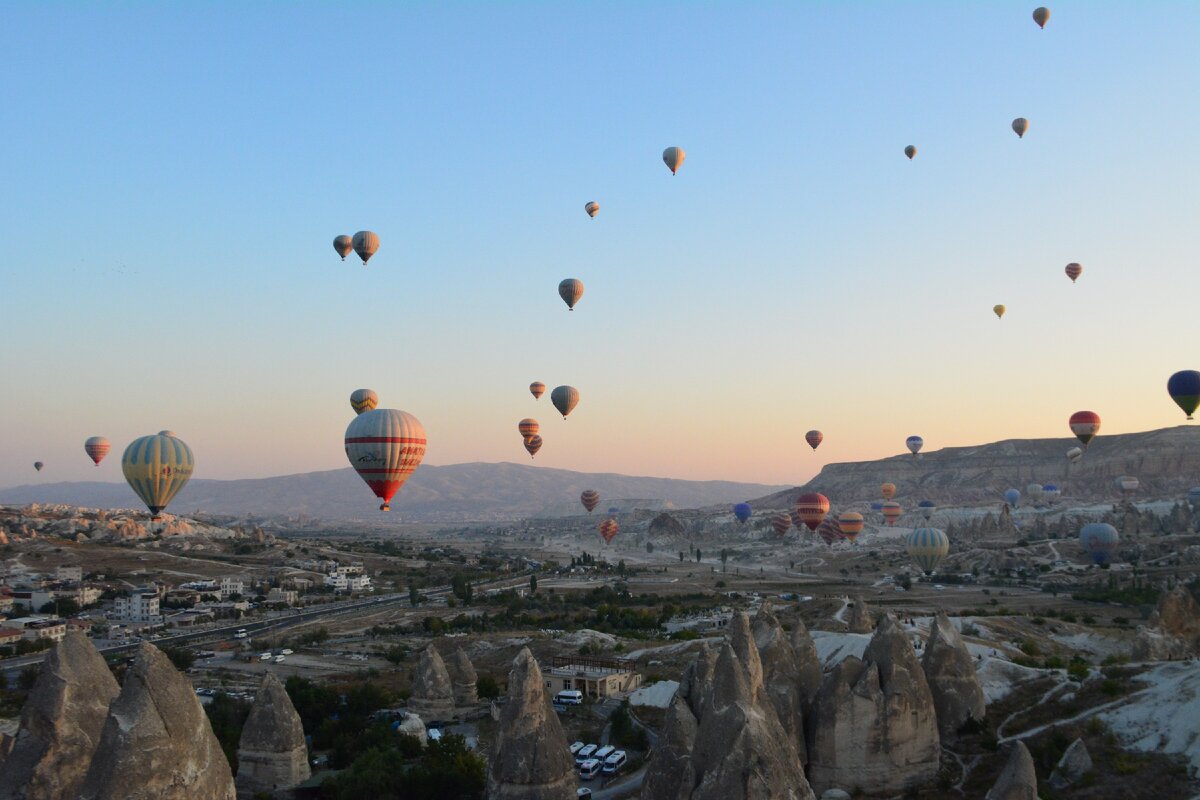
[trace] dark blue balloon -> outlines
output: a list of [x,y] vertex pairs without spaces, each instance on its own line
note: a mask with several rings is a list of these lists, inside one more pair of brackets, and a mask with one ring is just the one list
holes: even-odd
[[614,515],[619,514],[620,510],[618,507],[610,507],[608,510],[608,514],[610,515]]
[[878,501],[871,504],[871,509],[874,511],[881,511],[883,508],[883,503]]
[[1171,397],[1187,415],[1187,419],[1193,419],[1192,413],[1200,406],[1200,372],[1193,370],[1185,370],[1173,374],[1168,381],[1168,392]]
[[751,517],[752,513],[751,505],[745,502],[734,505],[733,512],[738,521],[744,523]]
[[936,505],[933,501],[927,500],[923,500],[918,503],[918,507],[921,508],[936,507]]

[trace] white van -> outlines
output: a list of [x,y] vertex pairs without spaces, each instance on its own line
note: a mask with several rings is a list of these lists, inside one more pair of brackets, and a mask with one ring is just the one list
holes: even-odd
[[590,780],[596,777],[602,771],[602,761],[591,758],[584,761],[579,768],[579,776],[581,780]]
[[592,757],[602,762],[615,752],[616,748],[611,745],[606,745],[596,750],[592,755]]
[[261,661],[267,661],[271,660],[272,656],[272,652],[267,652],[260,654],[259,659]]
[[587,760],[591,759],[598,746],[595,744],[587,744],[575,754],[575,758],[576,764],[581,765]]
[[570,752],[573,757],[584,747],[585,743],[581,741],[576,741],[570,745]]
[[273,662],[278,664],[284,662],[286,657],[283,655],[278,655],[274,657]]
[[564,690],[557,693],[554,698],[554,703],[560,705],[581,705],[583,702],[583,693],[578,690]]
[[627,760],[626,752],[622,750],[618,750],[609,755],[604,761],[603,768],[603,772],[607,774],[617,773],[625,764]]

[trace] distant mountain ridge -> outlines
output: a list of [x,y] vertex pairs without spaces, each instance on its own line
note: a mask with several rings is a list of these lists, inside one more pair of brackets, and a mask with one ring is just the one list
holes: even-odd
[[[740,501],[785,488],[781,486],[723,481],[696,481],[602,473],[586,473],[516,464],[480,462],[442,466],[421,466],[394,500],[392,516],[399,521],[439,523],[513,520],[528,517],[565,516],[584,512],[578,498],[584,488],[601,492],[600,514],[611,505],[623,509],[693,508]],[[352,469],[343,469],[256,479],[222,480],[192,479],[171,504],[169,511],[186,515],[198,510],[210,514],[269,517],[301,515],[331,521],[363,520],[382,521],[388,517],[378,511],[379,502]],[[0,504],[59,503],[101,508],[139,508],[141,503],[125,483],[68,482],[39,485],[25,485],[0,491]]]
[[1136,433],[1096,436],[1080,463],[1070,465],[1065,453],[1080,443],[1075,438],[1021,439],[964,447],[951,447],[924,453],[915,459],[910,453],[872,461],[828,464],[807,484],[750,501],[756,509],[789,508],[801,492],[814,491],[827,495],[835,509],[881,499],[880,487],[885,481],[897,484],[897,499],[907,510],[925,498],[941,505],[1001,502],[1004,491],[1013,487],[1024,495],[1030,483],[1059,485],[1065,497],[1088,501],[1116,501],[1120,496],[1113,483],[1122,474],[1139,478],[1141,486],[1132,499],[1184,497],[1190,487],[1200,485],[1200,426],[1187,425]]

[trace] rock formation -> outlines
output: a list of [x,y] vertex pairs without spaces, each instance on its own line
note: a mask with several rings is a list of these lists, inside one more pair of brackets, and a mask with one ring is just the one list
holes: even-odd
[[697,721],[703,716],[712,687],[712,680],[717,658],[717,652],[705,644],[696,658],[685,668],[678,693],[687,703]]
[[1083,778],[1084,775],[1093,769],[1093,763],[1087,748],[1082,739],[1077,738],[1067,749],[1057,764],[1049,779],[1049,783],[1053,788],[1061,790]]
[[454,697],[452,683],[444,662],[435,647],[431,643],[421,654],[412,685],[410,697],[407,704],[409,709],[427,722],[448,720],[454,716]]
[[690,800],[695,783],[695,771],[692,765],[691,755],[695,742],[698,724],[694,715],[684,698],[677,693],[667,711],[663,732],[656,745],[644,779],[640,797],[644,800]]
[[757,701],[764,687],[763,676],[763,667],[759,651],[752,633],[748,615],[742,611],[737,611],[731,617],[728,628],[729,643],[737,657],[738,662],[744,669],[752,697]]
[[955,738],[958,731],[968,719],[982,720],[985,713],[985,698],[975,670],[975,662],[958,632],[944,612],[939,612],[934,620],[922,661],[922,665],[934,702],[940,734],[943,741]]
[[800,617],[796,617],[793,623],[790,639],[797,661],[798,676],[797,683],[799,696],[805,709],[810,707],[820,689],[824,676],[822,663],[817,653],[814,641]]
[[573,800],[578,782],[574,760],[569,751],[569,745],[559,720],[544,689],[544,682],[541,670],[528,648],[523,648],[514,660],[508,683],[508,700],[501,713],[495,737],[496,742],[489,767],[487,797],[491,800]]
[[792,645],[770,607],[769,603],[764,603],[756,615],[753,628],[754,640],[761,660],[764,690],[774,709],[784,730],[795,745],[802,764],[807,761],[803,707],[804,703],[800,689],[801,680],[799,663]]
[[1133,653],[1134,660],[1163,660],[1183,658],[1200,654],[1200,607],[1186,587],[1179,585],[1161,597],[1155,612],[1151,616],[1147,625],[1139,627]]
[[876,627],[869,607],[861,596],[854,596],[849,611],[848,630],[853,633],[871,633]]
[[1033,760],[1025,744],[1018,740],[1012,745],[1008,761],[996,783],[987,794],[985,800],[1038,800],[1037,778]]
[[860,789],[870,794],[893,794],[931,780],[937,773],[941,751],[933,700],[925,675],[907,636],[890,614],[882,618],[862,660],[852,656],[840,662],[826,678],[813,705],[808,754],[810,781],[819,792],[831,788]]
[[110,703],[121,691],[103,658],[82,632],[72,630],[47,656],[22,711],[20,726],[11,751],[0,766],[0,797],[4,800],[73,800],[78,796],[89,765],[98,745]]
[[832,789],[829,789],[822,793],[820,800],[851,800],[851,795],[843,790],[836,788]]
[[79,796],[83,800],[235,800],[236,794],[230,767],[190,683],[174,667],[166,655],[149,643],[143,643],[126,675],[122,689],[110,707],[96,751]]
[[678,538],[685,536],[685,530],[683,526],[675,517],[668,513],[662,512],[655,517],[650,523],[648,529],[648,535],[653,536]]
[[770,703],[756,698],[752,686],[753,668],[742,664],[732,644],[726,644],[720,651],[714,671],[711,694],[704,714],[699,721],[692,758],[697,784],[689,800],[815,800],[804,774],[795,748],[781,726]]
[[477,686],[477,674],[470,660],[462,648],[458,648],[452,658],[449,666],[452,678],[454,705],[461,709],[471,708],[478,705]]
[[428,736],[425,724],[419,716],[413,713],[405,713],[397,729],[397,733],[399,734],[412,736],[420,741],[422,745],[426,744],[428,740]]
[[237,754],[239,766],[235,784],[239,795],[248,797],[258,792],[271,792],[290,788],[308,779],[311,773],[302,723],[284,687],[273,674],[268,672],[261,685],[242,731]]

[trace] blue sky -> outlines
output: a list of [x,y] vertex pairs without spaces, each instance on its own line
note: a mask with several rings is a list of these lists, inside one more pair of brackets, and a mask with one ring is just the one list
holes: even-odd
[[[350,391],[364,385],[425,422],[431,463],[525,459],[515,422],[538,416],[546,443],[535,464],[698,478],[800,482],[826,462],[901,453],[906,435],[923,434],[927,449],[1018,436],[1064,436],[1069,413],[1091,407],[1113,433],[1182,423],[1163,388],[1171,371],[1200,367],[1191,339],[1198,249],[1199,5],[1054,4],[1048,28],[1038,31],[1027,3],[833,3],[391,4],[9,4],[0,10],[0,134],[5,145],[0,372],[0,485],[77,478],[119,479],[119,451],[135,436],[171,427],[193,447],[199,477],[244,477],[340,467]],[[578,386],[584,399],[566,423],[524,390],[533,379]],[[383,244],[367,269],[332,253],[333,235],[372,228]],[[88,435],[108,435],[116,452],[96,471],[81,450]],[[561,277],[582,278],[587,294],[571,314],[555,294]],[[666,145],[684,146],[689,158],[674,179],[659,160]],[[802,441],[813,426],[827,434],[816,455]],[[1061,271],[1069,260],[1085,265],[1074,287]],[[1032,121],[1023,141],[1008,128],[1017,115]],[[602,204],[596,221],[582,211],[588,199]]]

